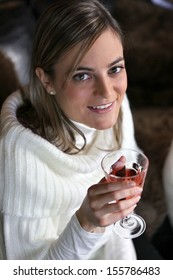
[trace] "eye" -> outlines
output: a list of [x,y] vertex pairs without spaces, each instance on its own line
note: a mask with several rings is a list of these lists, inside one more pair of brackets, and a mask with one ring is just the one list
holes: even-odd
[[74,80],[79,81],[84,81],[89,79],[90,77],[90,75],[85,73],[78,73],[80,74],[75,74],[73,77]]
[[109,74],[115,74],[121,72],[121,70],[125,68],[125,67],[121,65],[122,66],[116,66],[112,67],[109,71]]

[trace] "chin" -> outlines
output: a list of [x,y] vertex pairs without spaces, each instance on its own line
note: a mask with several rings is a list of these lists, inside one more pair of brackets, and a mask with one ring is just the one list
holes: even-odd
[[115,113],[106,117],[106,115],[104,118],[96,120],[95,121],[93,124],[95,125],[95,129],[102,130],[108,129],[114,127],[116,123],[118,118],[118,115],[117,110]]
[[111,128],[115,125],[117,120],[116,121],[110,122],[111,121],[103,123],[102,121],[102,123],[98,123],[93,126],[93,128],[97,129],[98,130],[103,130]]

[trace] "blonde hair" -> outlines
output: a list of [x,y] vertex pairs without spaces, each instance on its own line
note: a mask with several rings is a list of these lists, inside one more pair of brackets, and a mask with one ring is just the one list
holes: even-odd
[[[64,152],[69,153],[81,151],[75,146],[75,132],[79,133],[84,138],[84,144],[82,149],[85,147],[86,141],[85,137],[81,131],[68,119],[59,106],[54,96],[48,94],[35,73],[36,67],[40,67],[54,80],[54,66],[60,58],[77,45],[81,44],[80,50],[74,62],[72,72],[74,71],[82,58],[100,35],[107,29],[111,29],[119,38],[123,44],[122,38],[123,38],[121,30],[118,24],[105,7],[98,0],[69,0],[61,1],[57,1],[46,10],[39,19],[37,24],[33,46],[31,65],[29,86],[27,94],[27,99],[30,100],[30,105],[35,112],[35,114],[29,114],[32,118],[32,124],[27,121],[23,121],[26,126],[31,128],[36,133],[60,147]],[[121,111],[120,113],[115,128],[115,136],[117,141],[120,145],[121,139]]]

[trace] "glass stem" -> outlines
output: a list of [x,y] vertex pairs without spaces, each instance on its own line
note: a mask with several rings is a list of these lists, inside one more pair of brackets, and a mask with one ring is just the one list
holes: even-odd
[[128,222],[131,217],[132,216],[128,215],[123,219],[125,221],[123,222]]

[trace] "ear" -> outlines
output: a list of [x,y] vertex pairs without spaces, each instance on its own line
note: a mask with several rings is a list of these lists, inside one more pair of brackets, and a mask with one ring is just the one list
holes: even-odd
[[35,72],[38,78],[48,93],[51,91],[52,91],[53,86],[50,78],[48,74],[46,74],[42,68],[38,67],[35,70]]

